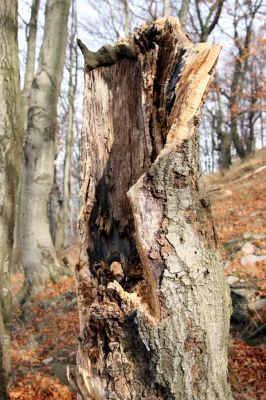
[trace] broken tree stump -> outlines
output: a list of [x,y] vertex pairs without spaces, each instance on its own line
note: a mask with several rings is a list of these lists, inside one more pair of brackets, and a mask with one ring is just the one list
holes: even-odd
[[201,108],[214,73],[220,46],[203,43],[194,45],[182,32],[176,18],[169,17],[142,25],[128,42],[123,41],[123,46],[128,46],[130,56],[115,49],[109,54],[110,46],[93,53],[82,47],[85,59],[84,119],[81,143],[81,186],[82,206],[79,223],[82,240],[80,261],[76,268],[77,291],[81,328],[75,383],[80,399],[142,399],[223,400],[232,398],[227,381],[227,346],[230,310],[230,297],[223,275],[223,269],[217,249],[217,241],[210,209],[200,179],[198,147],[198,128]]

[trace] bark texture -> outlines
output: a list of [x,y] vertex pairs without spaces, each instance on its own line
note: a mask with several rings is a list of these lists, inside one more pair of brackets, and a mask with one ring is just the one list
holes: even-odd
[[17,36],[17,0],[3,0],[0,9],[0,119],[0,400],[7,399],[6,389],[10,378],[10,325],[12,317],[11,297],[9,286],[13,243],[14,239],[15,208],[16,194],[19,176],[22,150],[22,132],[23,128],[22,121],[20,117],[20,106],[19,70]]
[[32,0],[31,11],[31,15],[29,24],[27,27],[27,54],[26,69],[24,79],[24,84],[22,94],[23,103],[24,119],[24,125],[26,131],[27,125],[28,107],[30,103],[30,93],[33,80],[34,76],[35,65],[36,53],[36,47],[37,29],[39,8],[40,4],[40,0]]
[[[24,132],[26,131],[27,127],[28,107],[30,103],[30,95],[31,87],[33,80],[34,76],[36,53],[36,44],[37,30],[38,14],[39,10],[40,2],[39,0],[32,0],[31,7],[31,15],[29,24],[26,26],[27,48],[26,68],[24,78],[24,82],[23,89],[21,95],[23,115],[23,122],[24,126],[23,135],[24,140]],[[20,196],[21,190],[21,186],[23,179],[23,168],[20,178],[18,190],[19,195],[17,200],[16,211],[16,217],[14,239],[13,254],[12,267],[14,272],[20,271],[20,264],[21,258],[20,254],[21,250],[20,246],[23,228],[21,218],[21,214],[20,207],[21,203]]]
[[24,157],[24,163],[23,180],[21,190],[21,207],[23,232],[21,242],[21,254],[23,267],[31,292],[37,292],[41,288],[45,281],[58,273],[60,266],[57,260],[54,247],[52,243],[47,212],[49,195],[52,187],[54,170],[56,120],[57,116],[57,104],[63,72],[65,58],[68,15],[70,0],[48,0],[46,5],[44,35],[38,69],[33,81],[31,89]]
[[69,40],[69,61],[68,104],[67,125],[67,129],[65,149],[64,169],[63,188],[63,244],[65,248],[69,243],[72,231],[71,226],[71,217],[72,211],[70,207],[71,193],[71,170],[74,135],[74,115],[75,100],[77,85],[77,52],[78,50],[75,41],[77,33],[77,14],[74,1],[72,2],[71,19],[71,30]]
[[229,293],[223,277],[223,268],[217,250],[217,242],[209,205],[200,181],[197,128],[199,123],[200,110],[213,75],[220,48],[215,45],[202,44],[194,45],[181,31],[178,20],[170,17],[143,26],[134,33],[132,49],[137,59],[125,58],[108,67],[88,68],[85,73],[84,121],[81,147],[82,195],[83,203],[79,222],[82,239],[80,261],[76,268],[77,289],[81,328],[76,377],[70,377],[79,392],[79,399],[136,399],[221,400],[232,399],[227,381],[227,346],[230,310]]

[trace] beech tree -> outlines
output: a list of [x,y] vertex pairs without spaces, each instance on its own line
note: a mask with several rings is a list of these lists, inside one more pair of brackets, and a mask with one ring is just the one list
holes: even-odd
[[[40,2],[39,0],[32,0],[31,7],[31,14],[29,23],[26,26],[27,52],[26,57],[24,80],[23,88],[21,93],[23,124],[23,140],[27,126],[28,108],[30,101],[30,92],[35,70],[36,48],[38,17]],[[21,203],[20,198],[21,186],[23,179],[23,169],[22,169],[19,181],[17,202],[16,207],[15,226],[12,267],[12,272],[20,270],[20,260],[21,262],[20,251],[21,237],[23,230],[20,206]],[[25,286],[17,297],[17,301],[20,302],[25,295],[26,289]]]
[[1,5],[0,10],[0,124],[0,399],[5,400],[8,398],[7,393],[7,388],[10,378],[10,326],[12,318],[12,305],[9,285],[14,237],[15,212],[16,196],[19,177],[22,151],[22,144],[23,126],[20,109],[19,65],[18,56],[17,33],[17,0],[4,0]]
[[193,44],[181,30],[177,19],[170,17],[142,25],[127,42],[103,47],[97,52],[91,52],[79,41],[85,61],[84,118],[81,141],[82,195],[83,200],[79,224],[82,240],[80,259],[76,267],[77,293],[80,317],[80,333],[76,375],[69,371],[69,378],[78,392],[78,399],[136,399],[223,400],[232,398],[227,379],[227,346],[230,311],[230,296],[224,277],[209,203],[205,196],[199,173],[198,128],[201,108],[213,76],[220,49],[219,45]]
[[21,198],[20,202],[21,222],[23,229],[21,240],[21,259],[30,293],[38,292],[44,283],[58,274],[61,268],[55,252],[50,233],[48,217],[48,201],[53,182],[55,149],[55,140],[57,109],[57,104],[63,72],[66,48],[67,25],[70,0],[47,0],[46,4],[44,33],[38,68],[32,83],[30,94],[30,101],[28,112],[23,171],[23,178],[21,186]]

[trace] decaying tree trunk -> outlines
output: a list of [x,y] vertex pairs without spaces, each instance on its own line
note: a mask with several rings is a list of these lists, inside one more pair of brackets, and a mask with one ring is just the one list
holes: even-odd
[[12,317],[12,305],[10,289],[10,276],[12,257],[12,250],[14,239],[15,209],[16,198],[20,169],[22,150],[23,123],[22,119],[20,97],[18,48],[17,39],[17,0],[5,0],[1,2],[0,11],[0,399],[5,400],[8,398],[7,393],[7,388],[11,376],[10,351],[10,328]]
[[[76,378],[69,376],[79,393],[79,399],[140,399],[219,400],[232,399],[227,380],[227,345],[230,310],[229,294],[223,276],[223,268],[217,250],[217,242],[209,205],[200,181],[197,128],[199,123],[200,110],[213,75],[220,49],[217,45],[201,44],[194,45],[181,31],[177,20],[171,17],[144,25],[134,33],[133,40],[128,42],[130,58],[121,56],[121,47],[114,47],[110,57],[108,47],[92,54],[81,45],[85,58],[85,82],[84,119],[81,148],[82,186],[83,206],[80,217],[80,227],[82,242],[80,261],[76,268],[77,290],[81,329]],[[99,58],[105,66],[99,66]]]

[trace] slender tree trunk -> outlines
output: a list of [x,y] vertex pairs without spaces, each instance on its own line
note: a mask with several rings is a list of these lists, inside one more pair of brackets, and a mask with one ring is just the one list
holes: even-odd
[[[122,54],[131,54],[131,58],[120,59],[114,65],[91,70],[91,54],[82,47],[86,61],[84,112],[81,152],[83,207],[81,211],[80,226],[82,245],[80,261],[76,269],[77,289],[81,328],[76,377],[70,375],[70,379],[79,391],[79,399],[96,399],[137,400],[141,399],[224,400],[232,399],[227,380],[227,346],[230,310],[230,297],[223,275],[223,267],[217,249],[217,241],[210,210],[200,179],[198,153],[198,127],[201,107],[213,74],[220,47],[206,44],[193,45],[181,31],[177,19],[169,17],[144,25],[134,33],[134,47]],[[121,55],[121,47],[113,52]],[[102,54],[95,54],[97,61]]]
[[244,147],[238,132],[238,114],[239,106],[240,90],[241,84],[240,86],[241,74],[242,70],[241,61],[240,57],[236,57],[235,63],[233,77],[231,85],[230,96],[229,108],[230,112],[230,132],[229,134],[234,145],[238,155],[241,159],[245,157],[245,152]]
[[232,141],[236,150],[237,154],[241,159],[245,158],[246,154],[246,152],[244,148],[243,142],[238,132],[238,122],[235,116],[233,116],[231,117],[230,128],[230,136],[232,139]]
[[50,230],[53,244],[54,244],[57,251],[63,247],[63,200],[61,191],[56,182],[56,172],[54,169],[54,181],[51,193],[49,197],[49,210],[48,208],[49,224]]
[[253,95],[254,96],[251,95],[250,107],[251,109],[248,113],[248,134],[246,148],[247,154],[252,154],[255,150],[255,125],[256,121],[255,116],[255,112],[253,111],[253,107],[254,107],[257,101],[257,98]]
[[260,112],[260,134],[261,142],[261,146],[264,147],[264,123],[263,112]]
[[70,228],[71,212],[70,208],[71,190],[71,163],[73,147],[74,135],[74,113],[75,99],[77,84],[77,47],[76,43],[77,23],[77,18],[74,1],[72,4],[72,18],[70,39],[69,48],[70,59],[69,62],[69,76],[68,111],[68,116],[67,131],[65,153],[64,168],[63,195],[64,193],[63,202],[63,245],[66,246],[69,244],[70,234]]
[[[24,79],[24,83],[22,93],[23,122],[24,124],[23,137],[24,139],[24,133],[27,128],[27,120],[28,108],[30,100],[30,91],[34,76],[36,53],[36,45],[37,29],[39,6],[39,0],[32,0],[31,11],[31,15],[29,24],[26,29],[27,37],[27,50],[26,69]],[[23,227],[22,226],[20,207],[21,202],[20,200],[21,186],[23,179],[23,166],[22,166],[19,184],[18,189],[18,195],[16,209],[16,216],[13,253],[12,258],[12,267],[14,272],[20,271],[20,260],[21,258],[20,253],[21,251],[20,246],[22,231]]]
[[70,89],[69,99],[71,102],[69,105],[68,118],[68,122],[66,142],[66,151],[64,163],[64,181],[63,183],[64,187],[63,210],[63,245],[64,247],[69,244],[70,234],[70,227],[71,211],[70,207],[71,191],[71,163],[73,144],[73,128],[74,110],[73,87],[73,85]]
[[23,125],[20,110],[21,106],[20,102],[19,71],[17,36],[17,0],[3,0],[0,9],[0,123],[0,400],[7,399],[7,394],[6,392],[10,378],[11,367],[10,362],[10,325],[12,317],[12,308],[11,295],[9,289],[12,250],[14,238],[15,211],[16,195],[20,169],[22,150],[22,139]]
[[[54,244],[55,242],[55,247],[57,250],[62,249],[62,248],[64,245],[64,217],[63,204],[62,200],[57,198],[56,211],[55,209],[56,213],[55,217],[56,221],[55,239]],[[67,241],[67,243],[66,246],[68,243]]]
[[26,69],[24,79],[24,84],[22,94],[24,117],[24,126],[26,132],[27,126],[28,107],[30,103],[30,96],[31,88],[34,76],[36,55],[36,48],[37,28],[39,8],[40,4],[40,0],[32,0],[31,12],[31,16],[29,25],[27,28],[28,32],[27,37],[27,52]]
[[231,153],[231,138],[230,133],[224,132],[225,131],[221,131],[217,133],[220,140],[219,151],[220,149],[220,164],[219,166],[221,171],[223,172],[230,168],[231,164],[232,164]]
[[226,170],[229,169],[232,163],[231,154],[231,147],[232,139],[230,130],[229,132],[224,131],[223,126],[225,121],[221,100],[220,94],[221,93],[217,92],[217,107],[216,118],[217,120],[215,128],[219,142],[219,167],[222,173]]
[[[245,34],[243,41],[239,41],[237,21],[234,21],[234,38],[238,53],[236,56],[234,66],[234,71],[230,91],[230,100],[229,104],[230,114],[230,134],[235,147],[237,154],[242,160],[247,154],[243,141],[239,134],[238,129],[238,115],[240,103],[241,94],[243,90],[246,74],[249,62],[248,58],[250,51],[250,46],[252,35],[252,31],[253,23],[255,16],[254,10],[252,10],[249,23],[246,27]],[[235,2],[235,6],[237,7],[238,2]],[[252,2],[250,2],[249,6],[252,6]]]
[[124,16],[125,20],[124,25],[124,34],[126,38],[129,37],[130,33],[130,18],[129,1],[127,0],[123,0]]
[[189,9],[189,5],[190,1],[188,0],[182,0],[181,7],[178,15],[182,30],[185,32],[186,32],[187,25],[188,13]]
[[208,38],[211,33],[214,29],[218,22],[220,18],[222,10],[225,0],[217,0],[211,5],[210,6],[207,13],[206,12],[206,8],[204,13],[202,13],[200,3],[201,5],[201,0],[194,0],[195,2],[197,16],[200,28],[199,39],[200,42],[205,42]]
[[169,16],[170,14],[170,0],[163,0],[163,16]]
[[55,147],[55,138],[57,111],[57,103],[62,77],[65,58],[68,15],[70,0],[47,0],[46,6],[44,34],[38,69],[31,87],[30,100],[24,157],[24,171],[21,192],[21,207],[23,232],[21,246],[22,261],[27,281],[30,286],[31,293],[39,291],[45,281],[56,275],[60,269],[60,265],[57,259],[51,237],[48,218],[48,201],[53,182]]

